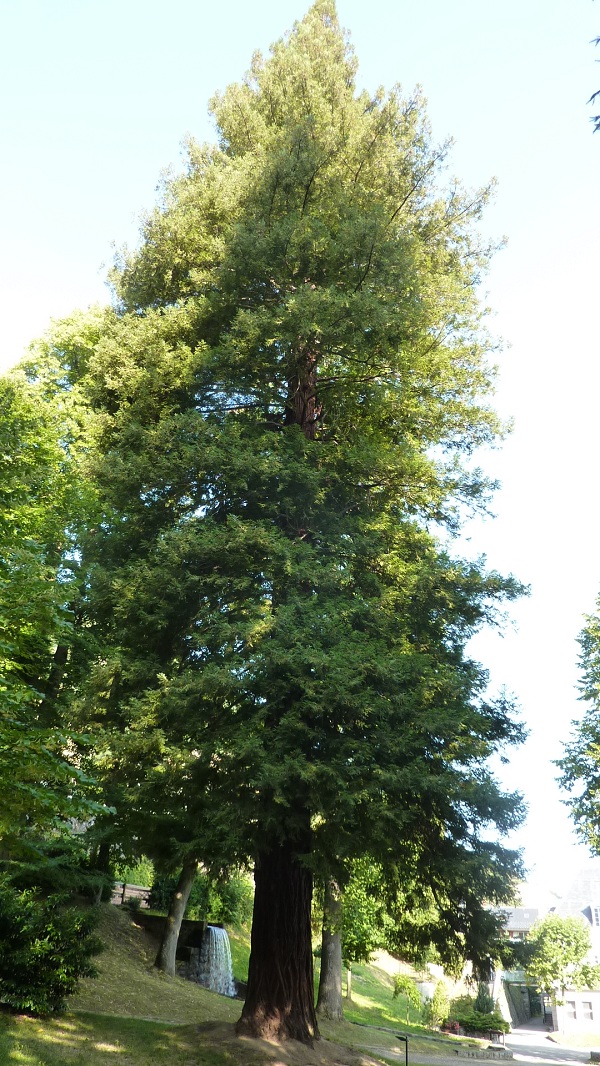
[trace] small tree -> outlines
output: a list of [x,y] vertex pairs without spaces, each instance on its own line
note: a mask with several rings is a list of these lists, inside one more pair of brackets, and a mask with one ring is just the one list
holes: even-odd
[[494,1008],[494,1001],[487,984],[481,981],[478,986],[478,990],[474,1005],[474,1010],[482,1014],[487,1014],[493,1012]]
[[394,985],[393,998],[397,998],[401,995],[405,997],[406,1022],[408,1025],[411,1005],[417,1012],[421,1006],[421,995],[414,980],[407,975],[403,974],[397,974],[394,980]]
[[434,1025],[439,1026],[448,1015],[449,1007],[449,999],[446,987],[443,981],[438,981],[434,993],[431,1003],[431,1018]]

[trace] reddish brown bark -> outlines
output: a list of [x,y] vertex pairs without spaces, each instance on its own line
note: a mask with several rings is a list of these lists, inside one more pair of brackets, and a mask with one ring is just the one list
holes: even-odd
[[293,1039],[310,1044],[319,1037],[314,1001],[313,964],[311,945],[311,924],[312,874],[302,864],[290,843],[274,845],[260,857],[255,870],[255,892],[247,996],[237,1030],[238,1034],[277,1040]]
[[299,425],[306,439],[314,439],[316,434],[316,426],[322,410],[317,397],[317,360],[314,354],[305,356],[297,371],[288,384],[288,397],[286,407],[285,422],[289,425]]
[[[309,1044],[319,1037],[314,1001],[311,923],[312,875],[299,859],[299,852],[307,852],[309,833],[307,829],[305,846],[298,848],[291,841],[275,842],[261,853],[255,868],[255,891],[247,992],[242,1015],[236,1027],[238,1034],[274,1040],[294,1039]],[[311,353],[299,357],[296,371],[289,381],[285,415],[285,425],[298,425],[307,439],[314,439],[321,408],[317,399],[317,358]]]

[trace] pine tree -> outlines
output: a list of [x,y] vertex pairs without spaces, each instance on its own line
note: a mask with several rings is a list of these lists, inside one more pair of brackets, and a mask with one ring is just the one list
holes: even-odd
[[82,372],[81,387],[95,416],[91,474],[104,502],[104,514],[84,544],[89,606],[102,652],[82,703],[89,728],[102,730],[104,758],[141,802],[169,780],[174,835],[193,821],[202,859],[254,860],[256,888],[248,991],[240,1031],[309,1041],[318,1034],[313,999],[310,915],[312,872],[322,860],[340,864],[367,852],[384,868],[419,867],[476,854],[511,884],[519,868],[513,853],[477,843],[483,828],[509,829],[519,818],[518,797],[502,795],[484,765],[489,754],[520,737],[509,702],[486,700],[486,673],[465,651],[467,640],[484,623],[497,621],[499,603],[519,592],[518,583],[452,557],[439,538],[455,532],[468,508],[485,507],[490,487],[470,459],[475,448],[503,431],[489,404],[493,377],[476,285],[489,257],[475,230],[488,192],[469,194],[439,185],[445,150],[432,145],[421,98],[355,91],[356,59],[339,26],[332,0],[319,0],[266,60],[256,55],[247,79],[212,100],[220,140],[216,148],[189,144],[187,172],[165,183],[162,202],[144,224],[140,249],[120,259],[113,277],[118,302]]

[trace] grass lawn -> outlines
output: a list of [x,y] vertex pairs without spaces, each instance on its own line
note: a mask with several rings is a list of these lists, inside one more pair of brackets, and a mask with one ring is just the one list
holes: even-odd
[[0,1062],[6,1066],[88,1066],[174,1066],[236,1066],[236,1061],[227,1050],[211,1049],[209,1044],[200,1041],[196,1025],[178,1026],[103,1015],[82,1013],[70,1014],[54,1019],[37,1019],[21,1016],[0,1018]]
[[[427,1039],[421,1026],[406,1026],[403,1002],[392,998],[393,976],[383,961],[377,966],[353,967],[352,1003],[345,1002],[346,1021],[339,1023],[320,1023],[322,1039],[311,1049],[292,1041],[282,1046],[237,1037],[233,1028],[241,1012],[241,1002],[214,994],[183,978],[168,978],[153,968],[157,944],[135,921],[135,916],[122,908],[103,906],[98,932],[106,948],[96,961],[100,976],[82,981],[78,993],[70,999],[67,1013],[57,1018],[41,1019],[0,1013],[0,1066],[335,1066],[377,1066],[387,1055],[404,1054],[404,1045],[392,1034],[364,1028],[359,1022],[410,1033],[410,1062],[418,1062],[419,1052],[427,1055],[448,1053],[443,1041]],[[239,980],[246,978],[249,944],[245,935],[231,935],[234,973]]]
[[108,905],[101,908],[100,924],[97,931],[105,946],[105,951],[94,960],[100,976],[81,980],[78,992],[69,1000],[69,1010],[77,1011],[99,1012],[165,1022],[197,1024],[212,1021],[236,1021],[242,1008],[240,1002],[211,993],[194,983],[178,977],[170,979],[153,967],[158,945],[156,941],[135,923],[135,917],[125,909]]
[[425,1032],[424,1027],[420,1024],[418,1011],[413,1008],[409,1010],[409,1020],[407,1024],[406,1001],[405,995],[393,998],[394,979],[389,967],[384,969],[382,965],[353,965],[351,978],[352,996],[351,1002],[344,998],[343,1010],[345,1016],[348,1020],[365,1024],[395,1028],[403,1032]]

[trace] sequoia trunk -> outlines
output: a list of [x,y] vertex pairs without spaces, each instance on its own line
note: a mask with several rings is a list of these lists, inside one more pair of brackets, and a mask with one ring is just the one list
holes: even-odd
[[325,887],[322,937],[321,966],[316,1013],[325,1018],[338,1021],[343,1019],[342,1000],[342,971],[341,922],[341,899],[339,887],[335,881],[327,881]]
[[288,383],[288,393],[286,405],[285,421],[286,425],[298,425],[307,439],[315,439],[317,423],[322,414],[322,408],[317,397],[317,360],[315,355],[311,353],[306,355],[299,361],[297,371]]
[[275,844],[257,860],[255,872],[255,892],[247,996],[237,1030],[239,1034],[278,1040],[293,1039],[310,1044],[319,1037],[314,1002],[313,967],[311,944],[311,922],[312,874],[299,860],[297,852],[288,842]]
[[160,947],[155,962],[155,966],[170,976],[175,976],[176,954],[178,940],[182,922],[189,897],[196,875],[198,867],[197,859],[188,859],[183,865],[174,894],[171,900]]

